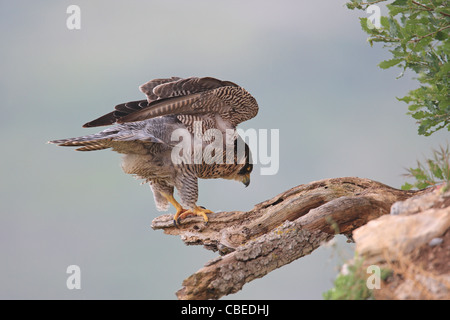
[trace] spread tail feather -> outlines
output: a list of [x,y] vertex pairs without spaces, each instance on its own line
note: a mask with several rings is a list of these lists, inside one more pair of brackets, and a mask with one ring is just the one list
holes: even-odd
[[76,149],[78,151],[90,151],[106,149],[111,147],[108,142],[112,142],[112,138],[98,138],[92,137],[95,135],[89,135],[91,136],[86,136],[74,138],[64,139],[50,141],[47,143],[56,144],[62,146],[77,147],[81,147]]
[[95,134],[73,138],[54,140],[47,142],[52,144],[56,144],[60,146],[78,147],[76,151],[90,151],[114,148],[125,143],[130,142],[143,144],[152,143],[164,143],[164,142],[148,133],[145,134],[140,131],[131,131],[119,130],[116,128],[111,128]]

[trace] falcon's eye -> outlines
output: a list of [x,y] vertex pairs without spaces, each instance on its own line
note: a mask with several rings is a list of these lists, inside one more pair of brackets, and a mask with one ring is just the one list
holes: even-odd
[[249,164],[249,163],[245,165],[239,172],[239,174],[243,175],[251,173],[253,168],[253,164]]

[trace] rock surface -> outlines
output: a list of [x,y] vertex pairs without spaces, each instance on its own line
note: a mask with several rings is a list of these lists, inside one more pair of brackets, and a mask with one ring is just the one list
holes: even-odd
[[391,208],[391,214],[382,216],[353,231],[353,238],[356,244],[356,252],[363,257],[365,266],[374,265],[393,270],[393,274],[382,282],[381,289],[374,289],[374,298],[383,299],[450,299],[450,192],[443,193],[441,189],[419,196],[413,197],[404,201],[394,203]]

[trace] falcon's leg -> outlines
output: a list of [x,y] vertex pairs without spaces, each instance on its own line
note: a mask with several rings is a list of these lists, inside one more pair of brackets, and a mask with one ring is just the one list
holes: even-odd
[[191,215],[193,215],[202,216],[205,222],[205,224],[207,224],[209,220],[206,214],[213,213],[213,211],[197,206],[196,206],[192,209],[187,210],[180,215],[178,219],[179,220],[183,219],[188,216]]
[[175,208],[177,210],[175,215],[174,216],[174,220],[173,222],[176,227],[178,223],[179,225],[180,215],[187,211],[187,209],[184,209],[175,199],[171,194],[162,193],[162,194]]
[[202,216],[206,224],[208,221],[208,217],[205,215],[213,212],[209,210],[198,206],[197,207],[196,203],[198,199],[198,182],[197,178],[195,174],[196,167],[190,167],[187,165],[180,168],[180,174],[176,177],[175,187],[177,188],[181,201],[184,205],[190,209],[181,214],[176,221],[177,222],[189,215]]

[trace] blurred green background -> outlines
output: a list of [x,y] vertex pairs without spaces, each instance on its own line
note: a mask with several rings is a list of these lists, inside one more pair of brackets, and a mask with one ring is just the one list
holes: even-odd
[[[439,132],[430,137],[418,136],[415,121],[406,114],[407,106],[396,100],[418,85],[409,75],[396,81],[399,70],[381,70],[375,65],[390,56],[385,49],[369,46],[359,24],[360,13],[347,10],[343,1],[330,0],[232,1],[110,1],[14,1],[0,0],[0,96],[1,100],[0,141],[2,147],[0,197],[0,299],[173,299],[183,280],[217,255],[200,247],[187,247],[178,238],[150,229],[151,220],[158,216],[150,189],[121,171],[119,155],[109,151],[84,153],[45,144],[49,140],[93,133],[95,129],[82,129],[80,125],[109,111],[118,103],[145,98],[138,90],[139,85],[153,78],[175,76],[211,76],[238,83],[251,92],[260,105],[259,116],[243,124],[242,128],[280,129],[280,171],[274,176],[261,176],[257,167],[247,190],[238,182],[223,180],[204,180],[200,182],[200,204],[212,210],[245,210],[294,186],[326,178],[355,176],[373,179],[398,188],[405,182],[403,171],[447,139],[448,132]],[[320,248],[311,254],[246,285],[241,292],[225,298],[240,299],[322,299],[322,293],[331,287],[339,264],[352,255],[352,246],[339,236],[336,246]],[[81,267],[81,290],[68,290],[66,268],[73,263]],[[66,9],[71,3],[81,7],[81,30],[68,30]]]

